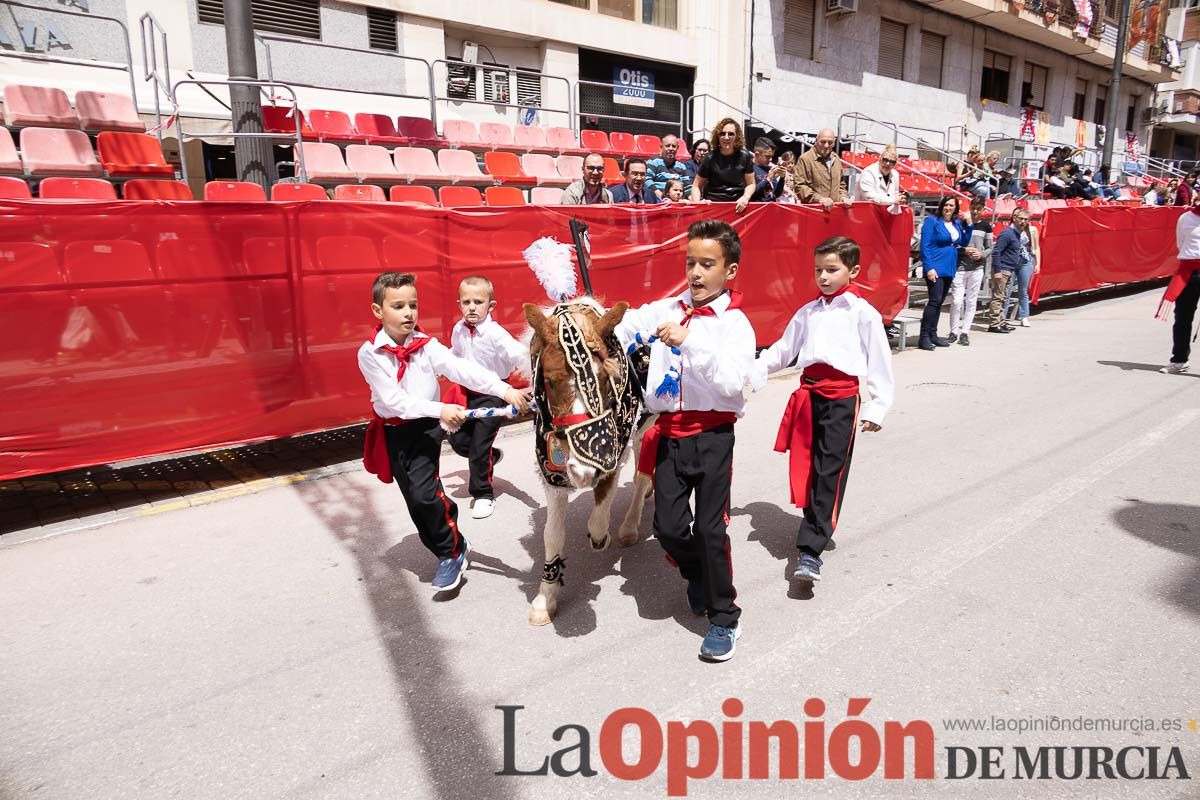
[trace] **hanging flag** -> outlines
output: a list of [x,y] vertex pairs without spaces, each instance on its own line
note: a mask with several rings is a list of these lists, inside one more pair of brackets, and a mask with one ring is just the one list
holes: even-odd
[[1078,119],[1076,128],[1075,145],[1079,148],[1085,148],[1087,140],[1087,122]]
[[1129,159],[1136,160],[1140,158],[1140,146],[1136,132],[1131,131],[1126,133],[1126,154]]
[[1036,112],[1037,125],[1036,130],[1036,143],[1044,145],[1049,144],[1050,132],[1050,125],[1048,112],[1042,111]]
[[1023,140],[1033,142],[1036,138],[1036,109],[1030,107],[1022,108],[1022,120],[1019,138]]
[[1077,23],[1074,32],[1079,38],[1088,38],[1093,21],[1093,10],[1091,0],[1074,0],[1074,4],[1077,12]]

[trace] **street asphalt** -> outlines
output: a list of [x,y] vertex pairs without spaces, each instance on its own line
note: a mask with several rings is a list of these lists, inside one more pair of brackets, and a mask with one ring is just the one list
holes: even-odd
[[[1152,319],[1161,289],[1045,310],[1009,336],[972,332],[972,346],[896,355],[897,398],[881,432],[859,436],[834,550],[812,592],[790,580],[799,511],[787,503],[786,456],[772,452],[778,421],[796,379],[786,374],[752,397],[737,433],[729,529],[743,629],[733,660],[715,665],[696,658],[706,623],[688,614],[683,585],[651,536],[649,505],[638,545],[594,554],[586,545],[587,494],[571,498],[566,575],[556,620],[542,629],[525,622],[540,575],[544,506],[527,425],[505,431],[496,514],[485,521],[469,519],[463,458],[444,456],[442,473],[476,553],[463,588],[452,599],[435,599],[428,586],[436,563],[419,542],[397,490],[359,470],[38,540],[0,540],[0,799],[483,798],[490,800],[667,797],[669,755],[643,780],[619,780],[601,755],[604,719],[623,707],[645,708],[666,732],[670,721],[707,721],[724,734],[716,775],[685,783],[693,798],[847,797],[1200,798],[1200,385],[1200,377],[1157,373],[1169,354],[1170,327]],[[882,734],[886,721],[930,723],[935,777],[916,779],[911,741],[901,779],[886,779],[882,764],[862,780],[846,780],[827,765],[824,779],[783,780],[774,756],[767,779],[738,778],[737,723],[792,721],[806,750],[822,740],[802,725],[823,719],[825,741],[852,715]],[[1152,747],[1161,773],[1174,746],[1189,778],[1015,780],[1016,747],[1139,746],[1129,769],[1146,769]],[[528,772],[585,735],[592,777],[498,776],[505,763],[505,718],[497,706],[513,706],[512,766]],[[1002,779],[948,778],[948,753],[997,746]],[[641,739],[626,729],[625,761],[649,758],[658,735],[645,728]],[[993,720],[1042,730],[950,730],[956,719]],[[696,764],[708,755],[678,749],[682,728],[672,726],[665,748]],[[627,464],[612,530],[629,499],[631,467]],[[578,747],[557,760],[564,771],[579,767]],[[727,697],[743,701],[740,717],[722,713]],[[1046,730],[1051,725],[1105,725],[1108,729]],[[824,714],[805,708],[810,697],[824,700]],[[849,698],[870,698],[865,709],[848,710]]]

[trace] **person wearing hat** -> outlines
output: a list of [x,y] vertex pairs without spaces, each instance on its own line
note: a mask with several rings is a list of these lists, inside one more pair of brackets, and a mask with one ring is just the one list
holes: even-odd
[[1015,197],[1019,195],[1020,191],[1018,183],[1013,177],[1013,169],[1006,165],[1001,167],[997,170],[998,182],[997,197]]

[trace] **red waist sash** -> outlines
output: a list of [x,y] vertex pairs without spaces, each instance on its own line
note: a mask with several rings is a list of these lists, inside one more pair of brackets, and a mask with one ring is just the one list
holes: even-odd
[[393,479],[384,426],[401,424],[408,421],[400,418],[382,418],[373,412],[373,416],[366,430],[364,442],[364,452],[363,461],[366,471],[377,476],[380,481],[386,483],[392,483]]
[[780,424],[774,449],[778,452],[790,452],[789,461],[790,491],[791,502],[798,507],[804,507],[807,502],[811,478],[813,420],[809,404],[810,394],[815,393],[827,399],[843,399],[856,396],[859,391],[859,379],[844,373],[826,364],[820,363],[810,365],[804,369],[799,388],[791,395]]
[[1183,290],[1194,272],[1200,270],[1200,260],[1196,259],[1179,260],[1179,266],[1177,271],[1171,278],[1165,291],[1158,310],[1155,318],[1165,319],[1171,307]]
[[640,454],[637,466],[639,473],[653,479],[658,446],[662,437],[673,438],[686,438],[728,424],[736,423],[737,415],[733,412],[707,411],[678,411],[660,414],[655,424],[649,428],[643,438]]

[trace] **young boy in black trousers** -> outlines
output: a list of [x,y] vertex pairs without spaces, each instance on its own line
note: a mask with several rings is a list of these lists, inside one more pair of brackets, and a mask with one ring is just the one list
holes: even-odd
[[[753,385],[756,390],[764,386],[768,375],[793,363],[802,372],[800,387],[792,394],[778,432],[775,450],[790,451],[789,467],[792,504],[803,507],[803,519],[796,542],[800,552],[794,578],[808,582],[820,580],[821,552],[831,548],[844,493],[859,417],[862,431],[877,431],[895,396],[890,350],[879,312],[854,292],[851,282],[859,273],[860,247],[848,237],[834,236],[821,243],[814,250],[815,279],[822,296],[798,309],[781,338],[757,359]],[[871,399],[863,405],[860,400],[859,385],[864,378]]]
[[441,375],[476,391],[497,396],[523,410],[528,407],[527,397],[487,370],[453,355],[443,344],[421,332],[417,325],[418,312],[416,280],[413,274],[390,272],[379,275],[372,286],[372,312],[381,324],[374,338],[364,343],[358,351],[358,365],[369,386],[374,417],[368,427],[364,452],[364,466],[386,483],[396,480],[422,542],[440,561],[431,585],[437,593],[456,589],[468,564],[470,544],[457,528],[457,506],[446,496],[438,473],[443,426],[453,428],[465,421],[465,409],[460,405],[441,403],[437,377]]
[[[629,310],[615,332],[627,347],[638,333],[658,336],[651,348],[645,407],[659,418],[643,440],[639,472],[653,470],[655,502],[654,527],[656,537],[687,583],[686,597],[693,614],[707,614],[710,625],[699,655],[710,662],[730,659],[741,631],[727,527],[734,443],[734,423],[744,412],[743,389],[754,367],[755,335],[747,317],[740,309],[740,293],[728,291],[726,284],[737,275],[742,247],[737,232],[723,220],[699,220],[689,226],[685,275],[688,288],[678,296]],[[688,502],[694,494],[695,517]]]

